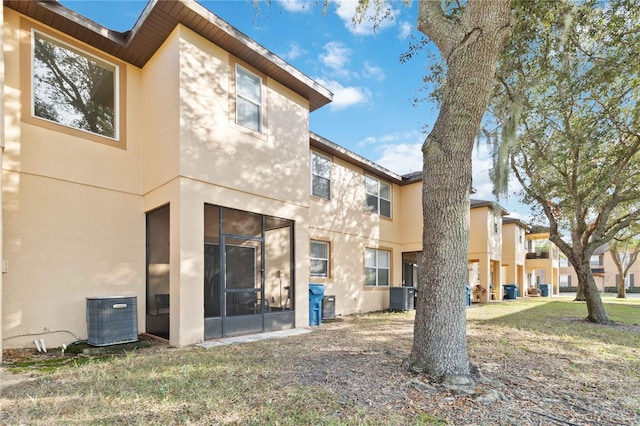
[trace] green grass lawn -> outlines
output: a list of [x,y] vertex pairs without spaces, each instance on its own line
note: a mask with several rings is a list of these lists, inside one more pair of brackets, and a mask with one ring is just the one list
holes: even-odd
[[[262,424],[285,425],[316,424],[457,424],[455,414],[433,408],[433,399],[418,395],[405,384],[413,377],[402,368],[402,358],[411,351],[413,312],[367,314],[323,325],[307,335],[206,349],[194,348],[153,348],[114,357],[80,358],[81,362],[51,363],[32,380],[3,389],[0,399],[0,424],[158,424]],[[473,306],[467,310],[469,352],[475,364],[497,366],[494,374],[516,379],[517,371],[525,371],[529,381],[548,376],[548,393],[574,392],[581,398],[603,398],[603,392],[627,413],[640,409],[639,389],[640,299],[605,299],[610,317],[621,325],[608,327],[585,323],[586,306],[561,297],[529,299]],[[514,391],[513,409],[523,406]],[[500,368],[518,365],[507,376]],[[557,368],[554,373],[544,376],[549,368]]]

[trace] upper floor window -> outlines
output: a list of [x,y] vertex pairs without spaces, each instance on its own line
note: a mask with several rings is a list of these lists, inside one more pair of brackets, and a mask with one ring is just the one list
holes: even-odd
[[241,125],[257,132],[262,131],[262,83],[261,78],[236,64],[236,122]]
[[600,255],[592,255],[590,259],[590,266],[593,267],[601,266],[603,265],[602,258],[604,256]]
[[119,140],[119,108],[118,66],[75,48],[63,42],[33,30],[32,45],[32,116],[65,126],[116,140]]
[[365,285],[370,286],[390,286],[390,251],[384,250],[365,248]]
[[310,275],[313,277],[329,277],[329,243],[322,241],[311,241],[310,246]]
[[331,183],[331,168],[332,164],[331,159],[314,151],[311,151],[311,187],[312,195],[329,200],[330,199]]
[[366,210],[370,212],[376,213],[391,218],[391,185],[370,176],[365,176],[366,206]]

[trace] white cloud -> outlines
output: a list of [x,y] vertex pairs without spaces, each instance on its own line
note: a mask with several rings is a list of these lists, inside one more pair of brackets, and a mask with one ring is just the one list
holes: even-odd
[[319,58],[323,64],[338,74],[345,76],[350,73],[344,68],[350,61],[351,51],[343,42],[333,41],[324,45],[324,49],[325,53],[320,54]]
[[404,21],[399,24],[399,31],[398,38],[401,39],[405,39],[409,37],[413,27],[409,22]]
[[291,42],[289,46],[289,50],[285,53],[282,55],[284,59],[289,60],[293,60],[306,53],[308,52],[302,48],[301,48],[299,44],[295,42]]
[[422,143],[425,137],[423,133],[416,130],[411,131],[395,132],[377,136],[368,136],[357,144],[358,146],[377,145],[384,146],[400,142],[405,143]]
[[385,145],[381,157],[375,162],[394,172],[402,175],[408,173],[422,170],[422,164],[421,143],[409,144],[411,143],[402,143],[398,144]]
[[346,87],[334,80],[326,80],[318,78],[318,82],[323,86],[330,90],[334,95],[333,100],[329,105],[332,111],[338,111],[354,105],[360,104],[368,102],[371,97],[371,94],[369,90],[365,88],[350,86]]
[[386,77],[386,76],[382,68],[372,65],[366,60],[364,64],[363,76],[379,81],[383,81]]
[[306,12],[310,11],[312,6],[314,2],[310,0],[279,0],[279,2],[284,9],[289,12]]
[[381,2],[379,8],[377,8],[378,1],[371,1],[362,18],[359,23],[354,23],[353,18],[355,16],[357,7],[359,3],[357,0],[335,0],[336,8],[336,13],[343,21],[346,27],[351,33],[359,35],[370,35],[374,33],[374,25],[377,21],[377,30],[378,32],[395,25],[395,17],[399,14],[398,10],[392,8],[388,2]]

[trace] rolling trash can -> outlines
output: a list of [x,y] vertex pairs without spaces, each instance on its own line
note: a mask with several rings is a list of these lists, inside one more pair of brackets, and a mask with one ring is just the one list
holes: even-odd
[[317,326],[321,325],[322,313],[322,304],[324,293],[324,285],[320,284],[309,283],[309,326]]
[[548,284],[540,284],[540,288],[541,296],[544,297],[549,297],[550,295],[550,285]]
[[516,300],[517,298],[517,285],[515,284],[505,284],[504,286],[503,284],[504,292],[504,299],[511,300]]

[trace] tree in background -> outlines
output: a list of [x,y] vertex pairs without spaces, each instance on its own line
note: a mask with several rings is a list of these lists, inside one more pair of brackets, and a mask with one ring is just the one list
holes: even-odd
[[640,253],[640,233],[636,226],[624,230],[618,235],[613,240],[609,245],[610,253],[618,271],[616,284],[617,290],[617,298],[626,298],[626,289],[625,284],[630,269],[637,260]]
[[[507,175],[502,159],[509,157],[508,164],[523,188],[523,200],[529,204],[537,204],[537,213],[549,220],[550,240],[562,251],[576,271],[578,279],[578,300],[587,300],[588,320],[599,323],[610,322],[591,273],[590,259],[595,249],[607,243],[640,218],[640,45],[640,8],[637,0],[587,1],[560,0],[553,2],[516,2],[514,35],[502,57],[498,72],[498,86],[492,104],[492,116],[502,133],[490,132],[496,142],[494,178],[498,191],[505,190]],[[570,242],[561,238],[560,229],[568,230]]]
[[472,181],[472,151],[494,84],[496,63],[510,34],[511,1],[505,0],[456,2],[436,0],[420,0],[418,4],[418,29],[435,44],[446,64],[446,78],[440,90],[440,110],[432,130],[423,144],[423,257],[419,282],[413,346],[408,365],[414,371],[426,373],[436,381],[473,383],[472,372],[468,357],[466,335],[466,294],[470,204],[469,199]]

